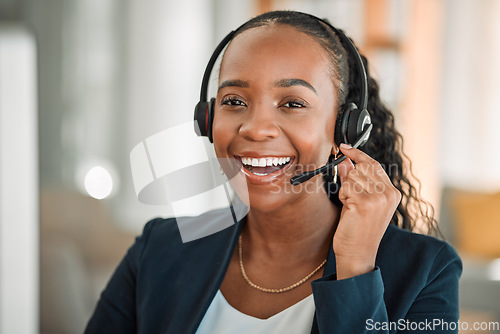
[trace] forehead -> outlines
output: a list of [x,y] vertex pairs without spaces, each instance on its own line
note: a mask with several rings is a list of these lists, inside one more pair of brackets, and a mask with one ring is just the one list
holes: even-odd
[[222,59],[220,74],[220,80],[233,79],[241,79],[236,76],[244,76],[255,77],[260,75],[262,78],[272,76],[278,78],[298,78],[312,80],[326,79],[330,81],[328,55],[321,45],[311,36],[298,30],[292,26],[282,25],[268,25],[249,29],[236,36],[229,45]]

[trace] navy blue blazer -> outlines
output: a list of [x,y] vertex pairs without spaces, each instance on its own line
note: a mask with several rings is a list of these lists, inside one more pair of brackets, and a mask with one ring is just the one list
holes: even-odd
[[[461,261],[454,249],[447,243],[432,237],[412,233],[390,225],[381,242],[376,260],[376,268],[373,272],[343,280],[335,280],[336,264],[332,246],[327,259],[323,277],[311,282],[316,310],[311,333],[458,333],[454,326],[459,317],[458,284],[462,269]],[[146,224],[143,233],[128,251],[107,285],[87,326],[85,333],[195,333],[210,304],[221,284],[245,220],[209,236],[183,244],[175,219],[157,219]]]

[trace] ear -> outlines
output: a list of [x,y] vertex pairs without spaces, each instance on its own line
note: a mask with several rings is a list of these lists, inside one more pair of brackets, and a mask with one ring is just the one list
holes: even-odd
[[340,152],[338,151],[340,151],[338,146],[334,143],[332,147],[331,154],[335,156]]

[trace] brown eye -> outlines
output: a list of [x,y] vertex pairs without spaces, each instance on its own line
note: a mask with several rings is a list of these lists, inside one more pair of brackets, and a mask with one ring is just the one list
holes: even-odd
[[305,103],[301,101],[290,101],[285,103],[281,106],[288,108],[293,108],[295,109],[302,108],[306,107]]
[[221,105],[234,106],[245,106],[245,103],[240,99],[236,97],[233,96],[222,98]]

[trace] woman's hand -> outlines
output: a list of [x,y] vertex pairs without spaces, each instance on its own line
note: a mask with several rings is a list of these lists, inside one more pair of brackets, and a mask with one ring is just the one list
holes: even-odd
[[[338,167],[339,176],[341,181],[341,186],[338,197],[343,204],[339,222],[333,240],[333,246],[336,258],[337,274],[337,279],[343,279],[363,274],[372,271],[375,266],[375,260],[380,242],[401,199],[401,194],[393,185],[382,166],[364,152],[343,144],[339,146],[342,152],[347,158]],[[356,162],[355,167],[351,161]]]

